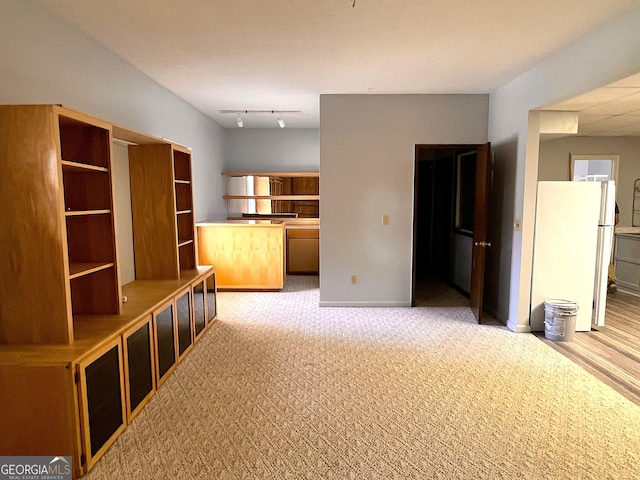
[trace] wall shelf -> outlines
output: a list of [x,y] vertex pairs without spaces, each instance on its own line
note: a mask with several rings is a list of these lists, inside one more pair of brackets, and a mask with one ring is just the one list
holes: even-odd
[[114,266],[114,263],[74,263],[69,265],[69,278],[72,279],[82,276],[91,274]]
[[319,172],[222,172],[222,176],[226,178],[226,193],[223,197],[227,204],[227,219],[234,219],[263,214],[273,218],[278,216],[308,219],[317,219],[319,215]]

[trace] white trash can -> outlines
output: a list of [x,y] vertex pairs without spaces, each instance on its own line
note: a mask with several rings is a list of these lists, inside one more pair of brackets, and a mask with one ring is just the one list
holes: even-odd
[[566,300],[558,299],[550,299],[544,301],[545,311],[545,338],[555,341],[572,341],[574,337],[577,313],[579,308],[577,303]]

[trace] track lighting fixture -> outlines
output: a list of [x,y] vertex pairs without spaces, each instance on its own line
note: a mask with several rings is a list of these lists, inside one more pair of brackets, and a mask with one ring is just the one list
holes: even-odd
[[285,128],[286,124],[283,118],[283,114],[298,114],[302,112],[298,110],[220,110],[220,113],[225,114],[232,114],[236,115],[236,121],[238,128],[242,128],[244,126],[243,115],[245,116],[250,114],[253,115],[269,114],[272,115],[277,114],[278,116],[277,121],[280,128]]

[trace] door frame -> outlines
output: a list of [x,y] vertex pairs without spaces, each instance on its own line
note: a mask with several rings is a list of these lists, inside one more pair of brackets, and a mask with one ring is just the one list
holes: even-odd
[[411,306],[415,307],[416,303],[417,269],[417,251],[418,245],[417,241],[418,221],[418,206],[419,166],[420,152],[427,150],[458,150],[462,151],[472,149],[479,149],[488,144],[484,143],[482,144],[416,144],[414,156],[414,176],[413,199],[412,249],[412,269],[411,292]]

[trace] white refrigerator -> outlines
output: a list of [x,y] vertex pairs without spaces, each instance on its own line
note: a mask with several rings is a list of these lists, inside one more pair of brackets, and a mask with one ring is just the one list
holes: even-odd
[[561,299],[577,302],[579,309],[576,319],[576,331],[589,331],[592,325],[604,324],[608,267],[610,260],[614,225],[615,191],[614,182],[595,182],[545,181],[538,183],[532,276],[531,305],[530,323],[532,331],[544,331],[544,301],[550,299]]

